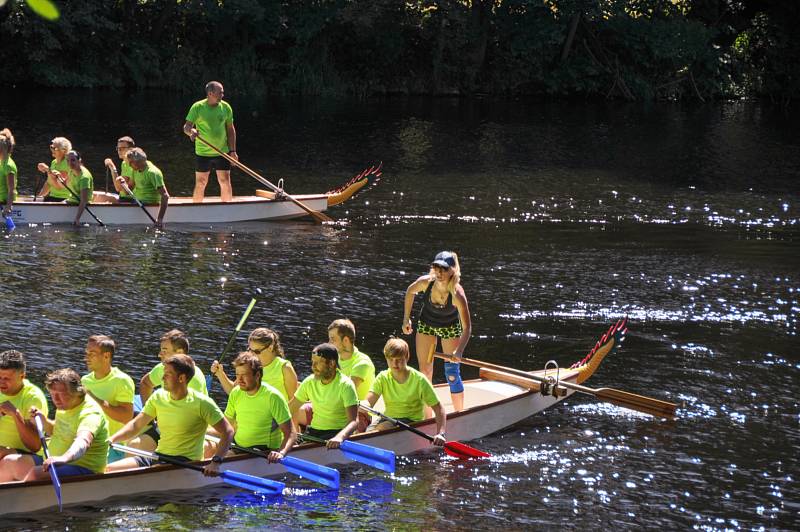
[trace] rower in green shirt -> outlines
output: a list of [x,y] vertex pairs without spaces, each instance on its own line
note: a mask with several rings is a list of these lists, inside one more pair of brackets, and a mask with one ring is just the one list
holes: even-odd
[[15,350],[8,350],[0,353],[0,482],[12,481],[15,457],[38,452],[41,446],[35,426],[28,416],[32,407],[47,414],[48,410],[47,401],[41,389],[26,380],[26,362],[23,354]]
[[81,383],[80,376],[73,369],[59,369],[47,375],[46,387],[57,410],[54,421],[49,420],[42,412],[35,408],[31,408],[31,418],[37,415],[41,419],[45,432],[51,435],[48,445],[50,457],[46,459],[37,455],[21,455],[17,461],[14,473],[15,479],[28,481],[49,479],[48,467],[56,467],[59,477],[102,473],[106,467],[109,443],[108,438],[107,421],[100,406],[86,393]]
[[[196,461],[203,459],[206,430],[211,426],[221,436],[210,463],[206,465],[203,472],[208,476],[219,476],[219,467],[228,451],[234,435],[234,429],[211,398],[189,388],[189,381],[195,374],[195,365],[190,356],[183,354],[176,354],[164,360],[163,388],[150,396],[139,414],[111,437],[111,443],[123,442],[135,437],[153,420],[157,419],[161,435],[156,452],[179,460]],[[110,464],[108,471],[114,471],[138,467],[148,467],[159,461],[143,457],[129,457]]]
[[[101,407],[108,422],[108,430],[111,435],[119,430],[122,426],[133,418],[133,403],[135,390],[132,378],[111,364],[115,351],[115,343],[110,337],[103,335],[93,335],[88,339],[85,351],[86,363],[90,373],[82,377],[81,381],[87,392]],[[123,458],[124,454],[110,448],[109,453],[109,463]]]
[[242,352],[233,362],[236,374],[236,386],[231,390],[225,411],[225,415],[235,428],[235,444],[244,447],[254,447],[269,452],[268,461],[277,462],[289,453],[296,440],[297,436],[292,424],[287,401],[275,388],[263,382],[261,364],[257,356],[249,352]]
[[337,319],[328,326],[328,332],[329,342],[335,346],[339,353],[339,367],[342,372],[351,379],[356,387],[359,400],[365,399],[375,377],[375,367],[369,356],[359,351],[354,344],[356,332],[354,324],[348,319]]
[[[374,406],[379,398],[383,398],[386,416],[408,423],[412,423],[423,420],[426,405],[432,408],[436,419],[436,434],[432,440],[433,445],[441,446],[445,444],[446,415],[432,385],[421,372],[407,365],[410,355],[409,345],[403,339],[393,338],[386,342],[384,350],[388,368],[378,374],[364,402],[370,407]],[[377,425],[376,429],[380,430],[393,427],[391,422],[385,421]]]
[[47,163],[39,162],[36,168],[41,172],[47,174],[47,179],[39,193],[45,202],[60,202],[68,199],[71,195],[57,177],[63,174],[64,178],[69,168],[66,158],[67,153],[72,150],[72,145],[68,138],[62,137],[55,137],[50,144],[50,150],[54,158],[48,167]]
[[[173,329],[163,334],[160,340],[160,346],[159,357],[161,361],[146,375],[140,380],[140,394],[143,403],[146,402],[156,386],[160,386],[163,380],[164,368],[163,363],[166,359],[175,354],[188,354],[189,348],[189,344],[188,337],[181,331],[177,329]],[[205,377],[199,367],[195,367],[195,375],[190,379],[188,387],[204,395],[208,395]]]
[[93,198],[93,176],[85,166],[83,166],[81,156],[76,150],[72,150],[67,153],[66,161],[67,159],[68,169],[66,173],[61,172],[59,182],[64,181],[68,194],[67,203],[79,206],[72,224],[78,226],[83,213],[88,203],[92,202]]
[[122,187],[118,177],[123,177],[126,184],[129,188],[133,185],[132,174],[132,169],[126,158],[127,152],[136,147],[135,142],[131,136],[124,136],[117,139],[116,146],[117,153],[120,159],[120,167],[119,174],[116,166],[111,158],[105,158],[104,164],[111,174],[114,186],[119,196],[119,203],[133,202],[133,200],[126,190]]
[[[168,205],[169,195],[165,186],[163,175],[160,169],[148,160],[146,153],[140,148],[131,148],[126,156],[132,170],[132,186],[129,187],[133,195],[144,205],[160,205],[156,220],[156,226],[163,227],[163,219]],[[121,175],[117,180],[127,181]]]
[[355,431],[357,424],[357,410],[358,400],[354,383],[337,368],[339,355],[336,347],[328,343],[317,345],[312,351],[311,360],[313,374],[304,379],[289,404],[290,411],[294,417],[306,401],[310,401],[312,414],[307,431],[309,435],[328,440],[327,446],[330,450],[336,448]]

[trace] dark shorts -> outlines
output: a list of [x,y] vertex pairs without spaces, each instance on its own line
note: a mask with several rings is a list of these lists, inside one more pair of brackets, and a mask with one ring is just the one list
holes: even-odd
[[[95,474],[95,472],[87,468],[80,466],[69,464],[65,464],[56,466],[56,470],[59,477],[83,475],[90,475]],[[32,459],[37,466],[42,465],[43,461],[43,457],[39,455],[32,455]]]
[[48,195],[43,198],[44,203],[45,202],[64,202],[66,198],[59,198]]
[[446,327],[433,327],[428,325],[421,321],[417,321],[417,333],[437,337],[441,339],[450,339],[462,337],[463,331],[460,320],[454,324]]
[[160,439],[160,432],[158,428],[155,424],[151,424],[146,431],[141,434],[142,436],[146,435],[153,439],[157,444]]
[[[140,456],[135,457],[138,467],[150,467],[157,464],[164,464],[168,463],[156,458],[152,458]],[[189,462],[193,461],[188,458],[181,456],[177,456],[163,455],[169,458],[182,462]]]
[[210,172],[212,168],[217,170],[226,171],[230,171],[231,167],[230,162],[221,156],[209,157],[196,155],[196,172]]
[[306,433],[310,436],[326,440],[330,439],[334,437],[339,433],[341,429],[321,430],[315,429],[311,427],[306,428]]
[[135,203],[135,201],[133,197],[127,196],[121,196],[117,199],[119,203]]

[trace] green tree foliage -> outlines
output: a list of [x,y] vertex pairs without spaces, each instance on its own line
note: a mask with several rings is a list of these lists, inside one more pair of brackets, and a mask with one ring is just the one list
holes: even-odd
[[34,13],[28,0],[8,0],[0,6],[0,43],[5,54],[4,83],[58,87],[162,87],[195,92],[208,79],[220,79],[240,91],[313,94],[386,94],[397,93],[586,96],[630,99],[700,99],[746,95],[766,95],[785,101],[798,96],[800,48],[792,30],[800,19],[800,2],[769,0],[85,0],[33,0],[35,4],[57,6],[61,17],[51,22]]

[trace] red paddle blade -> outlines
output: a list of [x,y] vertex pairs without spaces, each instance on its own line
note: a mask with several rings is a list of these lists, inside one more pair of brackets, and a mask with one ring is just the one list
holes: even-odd
[[490,454],[467,445],[456,441],[446,442],[444,448],[446,453],[451,456],[458,458],[487,458],[492,456]]

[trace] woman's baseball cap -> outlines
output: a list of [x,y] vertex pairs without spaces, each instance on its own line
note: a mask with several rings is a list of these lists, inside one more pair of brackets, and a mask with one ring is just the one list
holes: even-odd
[[455,255],[451,252],[447,251],[442,251],[436,255],[431,265],[433,266],[437,266],[448,269],[455,267],[456,263]]

